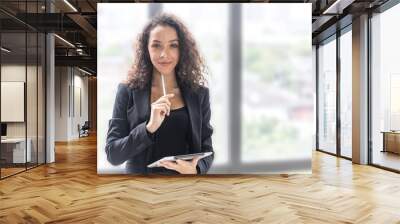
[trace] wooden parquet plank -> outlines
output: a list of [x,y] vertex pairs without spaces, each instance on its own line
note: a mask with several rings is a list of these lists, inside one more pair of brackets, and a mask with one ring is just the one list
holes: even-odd
[[0,181],[0,223],[173,223],[375,223],[400,223],[400,175],[372,167],[352,164],[351,162],[318,152],[313,153],[313,175],[230,175],[173,177],[153,176],[97,175],[96,162],[96,140],[94,136],[67,143],[61,143],[56,146],[56,163],[42,166]]

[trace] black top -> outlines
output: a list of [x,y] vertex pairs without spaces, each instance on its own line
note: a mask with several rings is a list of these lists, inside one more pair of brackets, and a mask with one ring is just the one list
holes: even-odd
[[[152,152],[148,164],[152,163],[164,157],[169,156],[181,155],[190,153],[190,147],[189,145],[191,133],[190,128],[190,122],[188,113],[186,107],[183,107],[170,111],[170,115],[165,117],[165,118],[161,125],[154,134],[154,140],[155,142],[152,148]],[[147,171],[150,173],[174,174],[178,172],[171,170],[161,167],[162,168],[151,168]]]

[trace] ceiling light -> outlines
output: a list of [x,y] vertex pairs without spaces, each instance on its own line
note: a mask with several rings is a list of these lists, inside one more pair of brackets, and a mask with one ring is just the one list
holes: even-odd
[[356,0],[337,0],[325,10],[324,11],[322,14],[342,14],[344,9],[354,2]]
[[74,45],[65,39],[60,36],[56,34],[54,34],[56,37],[68,45],[74,48],[75,48],[75,45]]
[[1,51],[3,51],[7,53],[10,53],[12,51],[4,47],[1,47]]
[[64,0],[64,1],[73,11],[78,12],[78,10],[69,2],[67,1],[69,0]]
[[84,73],[89,75],[89,76],[93,75],[87,71],[82,69],[78,67],[78,71],[79,70]]

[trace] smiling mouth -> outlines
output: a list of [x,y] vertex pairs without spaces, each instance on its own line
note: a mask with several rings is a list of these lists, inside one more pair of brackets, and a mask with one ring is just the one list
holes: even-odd
[[173,63],[171,62],[164,62],[160,63],[161,62],[157,63],[163,66],[167,66]]

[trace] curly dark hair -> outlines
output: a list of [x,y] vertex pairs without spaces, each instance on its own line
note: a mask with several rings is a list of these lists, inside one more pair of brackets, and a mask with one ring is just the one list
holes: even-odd
[[150,36],[150,32],[158,25],[167,26],[174,28],[177,34],[179,43],[179,60],[175,68],[176,79],[180,87],[187,87],[192,90],[197,90],[198,88],[207,84],[205,76],[208,72],[203,58],[201,57],[194,39],[184,24],[174,15],[162,13],[156,16],[144,27],[143,31],[139,34],[136,45],[135,58],[133,65],[129,72],[126,80],[130,87],[137,89],[141,89],[150,84],[152,79],[153,67],[148,50],[148,44]]

